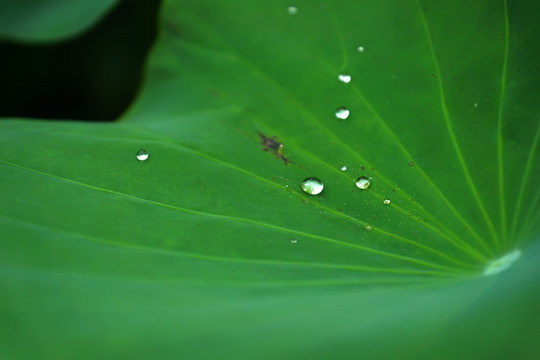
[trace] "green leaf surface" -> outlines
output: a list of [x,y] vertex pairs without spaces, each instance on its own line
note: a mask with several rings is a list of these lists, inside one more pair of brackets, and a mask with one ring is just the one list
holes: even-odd
[[0,38],[21,42],[47,42],[67,39],[81,33],[93,25],[119,1],[117,0],[5,0],[0,0]]
[[[3,316],[0,355],[9,358],[150,358],[158,354],[174,358],[501,358],[533,358],[537,351],[539,284],[539,124],[540,108],[537,97],[539,43],[536,37],[536,2],[473,1],[298,1],[295,15],[285,1],[222,1],[168,0],[161,9],[161,33],[148,64],[145,83],[136,102],[116,124],[91,124],[5,119],[0,124],[0,311]],[[325,189],[318,195],[305,194],[299,185],[307,177],[321,178]],[[361,190],[354,183],[360,175],[372,179],[369,189]],[[344,106],[351,112],[347,119],[337,119],[334,112]],[[146,162],[135,159],[139,148],[150,153]],[[349,84],[338,81],[340,72],[352,75]]]

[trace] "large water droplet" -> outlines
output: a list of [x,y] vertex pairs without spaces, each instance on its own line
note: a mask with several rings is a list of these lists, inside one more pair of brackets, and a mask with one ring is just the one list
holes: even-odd
[[391,200],[387,198],[386,197],[383,201],[383,204],[387,205],[391,203]]
[[356,186],[361,189],[367,189],[370,185],[370,179],[364,176],[362,176],[358,178],[356,182]]
[[365,49],[364,48],[363,46],[359,46],[357,49],[357,50],[359,53],[363,53]]
[[350,82],[352,79],[351,75],[350,75],[346,73],[342,73],[338,75],[338,80],[343,83],[350,83]]
[[316,195],[321,193],[323,191],[324,187],[324,186],[323,182],[319,179],[315,177],[309,177],[302,181],[301,186],[302,190],[308,194],[312,195]]
[[291,6],[287,8],[287,10],[288,14],[293,15],[295,15],[299,12],[298,11],[297,7],[293,6]]
[[148,159],[149,155],[144,149],[140,149],[136,154],[136,158],[140,161],[144,161]]
[[374,228],[370,225],[365,225],[365,230],[368,231],[372,231],[373,229]]
[[348,118],[350,114],[350,111],[345,107],[341,107],[337,109],[335,114],[336,118],[341,119],[343,120]]
[[345,171],[347,171],[347,166],[344,165],[339,169],[344,172]]
[[488,276],[489,275],[493,275],[501,272],[507,269],[516,261],[521,257],[521,250],[517,249],[501,257],[490,262],[486,267],[484,271],[484,275]]

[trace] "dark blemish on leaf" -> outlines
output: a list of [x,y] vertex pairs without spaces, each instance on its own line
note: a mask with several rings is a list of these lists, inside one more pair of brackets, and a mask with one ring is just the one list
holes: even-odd
[[262,145],[263,145],[265,150],[273,150],[278,151],[283,148],[283,144],[278,141],[276,136],[270,137],[268,137],[261,133],[259,133],[259,135],[262,141]]
[[302,165],[298,165],[299,168],[302,168]]
[[371,168],[372,171],[376,170],[374,169],[376,168]]
[[391,189],[393,190],[391,191],[395,193],[397,191],[395,189]]
[[414,166],[414,162],[412,161],[410,161],[409,164],[410,167]]
[[271,153],[275,155],[276,158],[281,159],[284,161],[285,165],[288,165],[289,161],[283,154],[282,151],[284,147],[284,145],[280,142],[278,140],[276,136],[270,137],[268,137],[261,133],[259,133],[259,137],[261,138],[263,147],[263,151],[271,152]]
[[436,75],[433,73],[431,73],[431,76],[434,77]]
[[221,94],[221,92],[215,89],[212,89],[211,91],[213,96],[219,97]]
[[364,165],[361,165],[361,170],[365,170],[365,169]]

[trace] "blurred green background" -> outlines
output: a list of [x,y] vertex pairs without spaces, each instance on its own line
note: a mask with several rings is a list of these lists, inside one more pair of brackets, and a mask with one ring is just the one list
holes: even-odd
[[157,33],[157,13],[161,1],[121,1],[108,12],[96,25],[76,36],[59,42],[21,43],[0,38],[0,76],[3,86],[0,86],[0,117],[21,117],[102,121],[112,121],[122,113],[134,98],[142,78],[144,62]]

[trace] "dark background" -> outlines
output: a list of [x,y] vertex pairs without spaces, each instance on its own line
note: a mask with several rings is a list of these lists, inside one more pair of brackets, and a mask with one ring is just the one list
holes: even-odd
[[50,119],[102,121],[111,121],[117,118],[128,106],[134,98],[141,82],[146,58],[157,33],[157,18],[160,1],[140,1],[124,0],[88,31],[74,38],[57,43],[43,44],[19,44],[0,41],[0,117],[24,117]]

